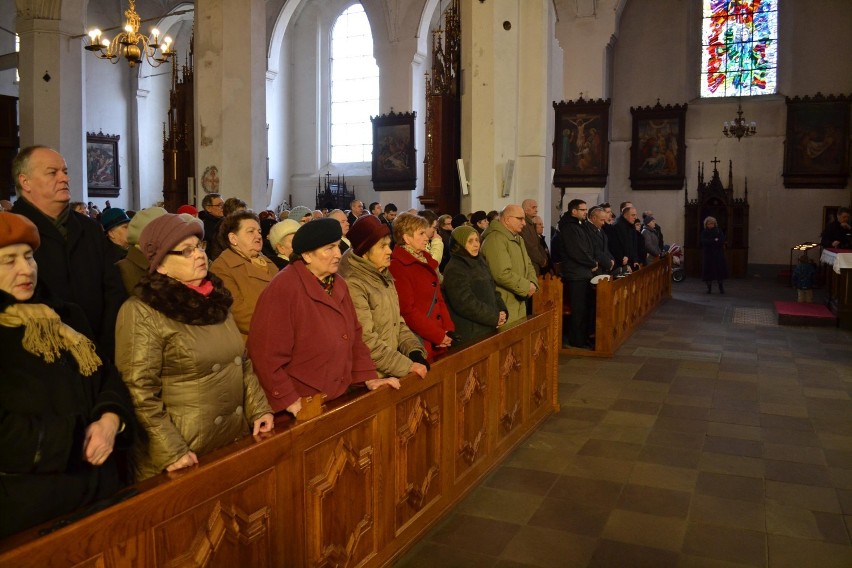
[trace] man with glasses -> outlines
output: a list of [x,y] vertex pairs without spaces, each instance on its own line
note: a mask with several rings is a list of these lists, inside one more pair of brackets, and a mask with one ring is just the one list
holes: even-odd
[[526,318],[526,299],[532,297],[537,289],[537,276],[520,233],[525,225],[525,217],[523,209],[519,205],[510,204],[503,209],[498,218],[498,222],[491,224],[482,234],[481,254],[488,264],[498,290],[509,311],[507,324]]
[[593,349],[588,333],[590,317],[594,317],[591,296],[594,292],[590,279],[601,272],[594,254],[594,245],[591,232],[587,227],[587,218],[588,207],[585,201],[576,198],[568,203],[567,213],[560,221],[560,234],[562,241],[562,264],[563,278],[567,286],[571,312],[569,319],[568,345],[576,348]]
[[216,242],[216,236],[224,214],[224,206],[225,202],[221,195],[217,193],[210,193],[205,195],[202,201],[202,211],[199,212],[198,217],[204,223],[204,240],[206,241],[208,249],[207,254],[211,262],[217,257],[219,252]]

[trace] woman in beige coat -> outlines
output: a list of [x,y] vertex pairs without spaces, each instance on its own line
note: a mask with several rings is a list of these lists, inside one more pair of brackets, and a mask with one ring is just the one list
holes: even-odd
[[232,313],[245,342],[248,335],[251,318],[260,294],[278,272],[277,266],[261,253],[263,241],[258,217],[250,211],[238,211],[224,218],[220,225],[218,239],[223,252],[217,257],[210,267],[210,271],[220,278],[233,297]]
[[233,317],[228,311],[233,298],[219,279],[208,272],[202,225],[168,213],[152,221],[142,233],[139,244],[149,261],[149,273],[137,286],[138,296],[128,299],[119,312],[116,329],[117,365],[131,394],[138,419],[146,435],[132,450],[131,459],[136,479],[140,481],[164,471],[172,471],[197,464],[199,457],[251,433],[256,434],[272,430],[273,420],[270,407],[245,352],[244,345]]
[[347,234],[352,246],[343,256],[340,263],[339,273],[346,280],[358,319],[363,329],[363,339],[370,351],[380,377],[402,377],[413,372],[424,378],[428,368],[425,357],[425,350],[416,336],[408,327],[400,314],[399,299],[389,269],[391,256],[389,228],[375,216],[369,215],[358,219]]

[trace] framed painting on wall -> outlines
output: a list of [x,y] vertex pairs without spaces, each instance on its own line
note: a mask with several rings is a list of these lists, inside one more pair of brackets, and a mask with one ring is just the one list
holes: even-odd
[[655,107],[630,107],[633,119],[632,130],[632,143],[630,157],[630,179],[633,190],[646,190],[658,189],[679,190],[683,187],[685,178],[685,116],[688,104],[662,106],[658,99]]
[[390,190],[414,190],[416,186],[416,164],[414,142],[414,120],[417,112],[394,113],[392,110],[389,114],[371,117],[373,131],[372,176],[373,187],[375,191]]
[[831,95],[827,96],[818,93],[814,96],[786,98],[787,108],[787,118],[783,176],[785,188],[846,188],[849,172],[849,111],[850,97],[844,95],[838,96]]
[[87,167],[87,181],[89,197],[118,197],[120,192],[120,176],[118,147],[119,135],[106,135],[100,131],[96,134],[87,132],[87,147],[86,151]]
[[553,185],[559,187],[605,187],[608,171],[608,139],[610,99],[586,100],[581,97],[576,101],[553,102],[555,113],[555,130],[553,146]]

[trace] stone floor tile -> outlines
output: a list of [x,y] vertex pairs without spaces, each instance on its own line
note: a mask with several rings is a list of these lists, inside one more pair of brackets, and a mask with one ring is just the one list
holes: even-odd
[[846,450],[826,449],[824,452],[827,464],[828,466],[846,469],[852,469],[852,450]]
[[770,460],[776,460],[818,465],[827,465],[826,456],[821,448],[806,446],[782,444],[773,444],[767,443],[763,445],[763,457]]
[[641,444],[634,444],[604,440],[589,439],[579,451],[578,455],[597,457],[602,457],[616,459],[635,460],[642,450]]
[[655,428],[670,430],[681,432],[686,432],[706,434],[709,428],[709,424],[706,420],[700,419],[692,419],[659,415],[655,424]]
[[813,430],[762,427],[762,438],[764,442],[769,443],[785,444],[809,446],[820,446],[820,437]]
[[813,485],[827,487],[831,487],[832,483],[827,467],[818,465],[806,464],[783,461],[771,460],[766,459],[765,462],[766,471],[765,476],[767,480],[771,480],[806,485]]
[[810,419],[776,415],[772,414],[760,414],[760,426],[763,428],[772,428],[784,430],[798,430],[813,431],[813,425]]
[[844,512],[841,506],[841,494],[833,488],[789,483],[767,480],[765,484],[765,492],[766,500],[786,505],[795,506],[811,510],[832,513],[839,513]]
[[506,560],[543,568],[578,568],[587,566],[598,544],[598,540],[593,538],[544,528],[527,526],[520,529],[506,544],[500,556],[501,560]]
[[654,428],[649,433],[645,442],[651,445],[675,448],[699,450],[703,447],[705,439],[705,435],[701,433],[694,433]]
[[617,509],[669,517],[686,518],[689,512],[691,493],[662,488],[631,484],[624,487],[616,506]]
[[759,503],[764,500],[764,481],[759,478],[747,477],[700,471],[696,485],[696,493],[705,495]]
[[547,494],[560,476],[554,473],[513,467],[500,467],[486,480],[485,485],[491,488],[542,496]]
[[520,525],[468,515],[454,514],[451,518],[432,534],[430,539],[433,543],[440,544],[472,552],[486,553],[497,557],[512,537],[516,535],[521,529]]
[[645,463],[636,463],[627,481],[631,484],[640,485],[693,493],[698,475],[698,470]]
[[460,514],[501,521],[508,523],[521,525],[526,524],[539,508],[544,499],[543,495],[537,495],[526,492],[519,492],[508,490],[495,489],[487,486],[481,486],[476,489],[461,502],[455,510]]
[[745,440],[762,441],[762,432],[760,427],[756,426],[733,423],[723,423],[711,421],[708,426],[708,435],[714,437],[719,437],[732,438]]
[[766,565],[766,535],[760,532],[728,527],[695,523],[690,523],[687,529],[683,546],[683,553],[726,561],[744,564],[749,566],[762,567]]
[[614,403],[610,408],[610,412],[617,411],[621,411],[629,413],[636,413],[646,415],[656,416],[659,412],[661,404],[654,402],[621,398]]
[[562,471],[562,475],[578,477],[589,479],[610,481],[620,483],[625,483],[628,479],[635,464],[633,460],[621,460],[588,456],[577,455],[571,457]]
[[842,513],[848,515],[852,515],[852,490],[838,489],[837,493]]
[[700,451],[689,449],[674,448],[661,446],[648,445],[643,448],[637,461],[668,466],[694,469],[697,468],[700,460]]
[[762,457],[763,453],[763,442],[746,439],[708,436],[703,447],[704,451],[709,452],[749,457]]
[[732,424],[748,426],[758,426],[759,422],[758,405],[747,401],[743,402],[735,399],[718,399],[714,398],[713,407],[707,414],[706,419],[711,422]]
[[602,534],[602,538],[626,543],[673,551],[680,551],[686,529],[686,522],[682,519],[652,515],[616,509],[611,514]]
[[807,509],[767,501],[766,506],[766,533],[784,535],[792,537],[814,540],[820,540],[842,544],[849,544],[849,539],[842,515],[811,511]]
[[439,544],[429,541],[423,541],[394,564],[394,568],[433,568],[437,566],[444,568],[492,568],[497,561],[495,557],[477,552]]
[[601,508],[608,509],[615,507],[623,488],[623,484],[599,479],[588,479],[574,476],[564,475],[559,478],[546,496],[548,500],[552,499],[577,503],[581,502]]
[[613,509],[609,506],[600,506],[592,502],[583,499],[577,500],[563,500],[550,497],[541,503],[525,524],[533,526],[593,537],[598,537],[603,529]]
[[690,523],[710,524],[762,532],[766,527],[764,503],[760,502],[731,499],[709,495],[696,494],[692,498],[692,504],[689,515]]
[[589,439],[604,440],[622,442],[630,444],[641,444],[645,443],[651,431],[651,427],[639,427],[600,422],[589,433]]
[[598,545],[588,565],[589,568],[623,568],[627,567],[634,568],[674,568],[678,567],[679,554],[676,552],[608,540],[602,540]]
[[767,536],[769,568],[802,568],[806,567],[831,568],[849,568],[852,564],[852,547],[814,540],[797,538],[781,535],[771,534]]

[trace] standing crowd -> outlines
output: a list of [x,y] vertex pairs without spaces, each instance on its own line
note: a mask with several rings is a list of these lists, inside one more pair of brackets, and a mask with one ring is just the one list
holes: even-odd
[[157,206],[134,213],[115,208],[83,212],[72,208],[67,166],[61,154],[42,145],[22,149],[11,165],[18,195],[9,212],[0,212],[0,334],[5,356],[0,361],[0,538],[79,509],[107,506],[123,485],[196,465],[210,452],[248,435],[260,436],[274,428],[274,414],[287,413],[298,419],[304,399],[321,393],[332,399],[355,389],[399,388],[402,377],[426,377],[435,358],[458,344],[469,344],[527,317],[529,300],[537,291],[538,275],[553,270],[535,200],[507,206],[498,212],[451,216],[353,201],[349,210],[320,211],[298,206],[287,211],[254,213],[240,200],[207,193],[199,210],[186,204],[174,215]]

